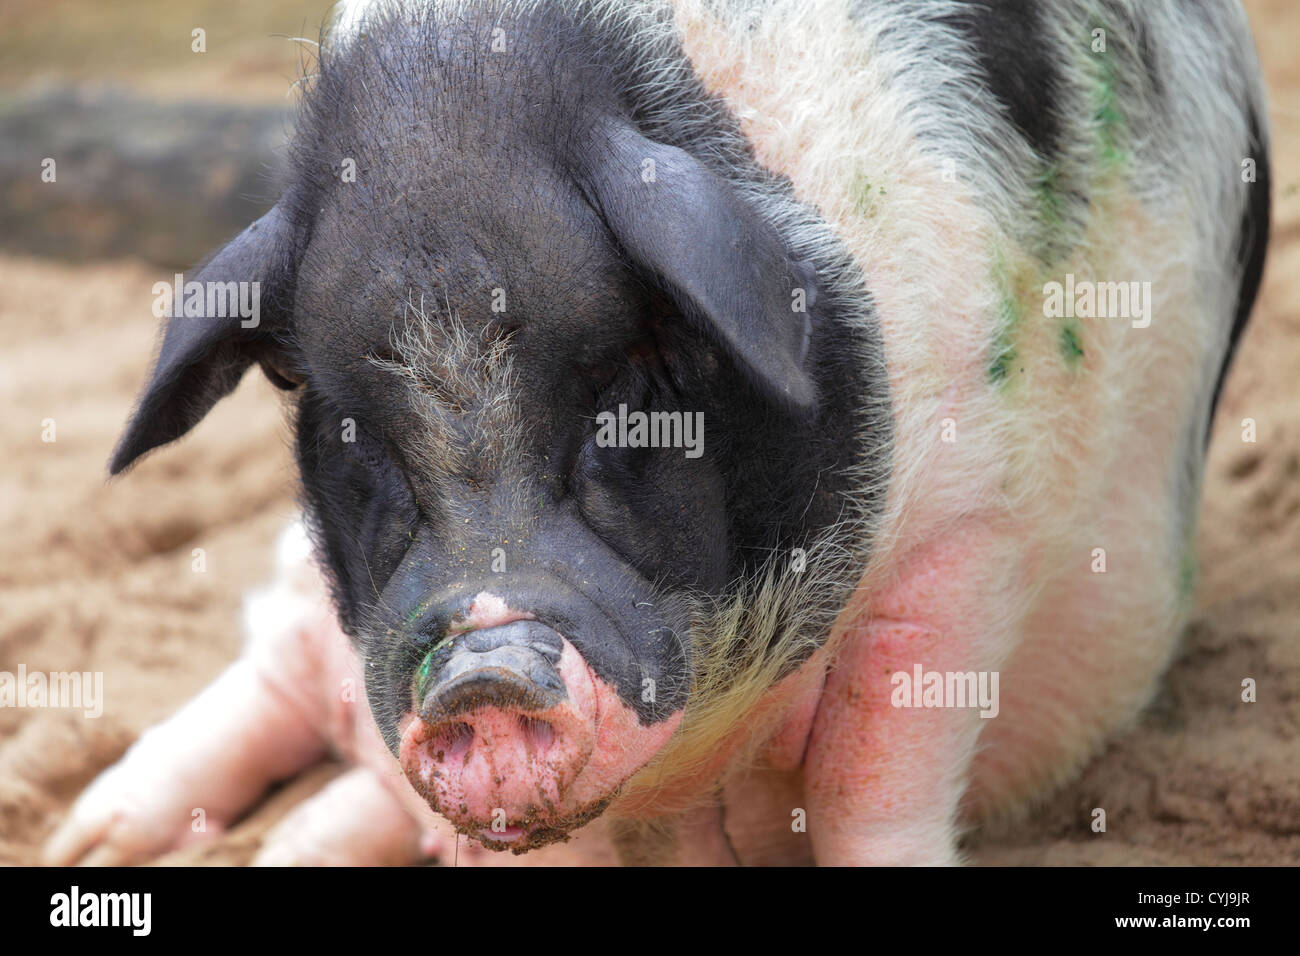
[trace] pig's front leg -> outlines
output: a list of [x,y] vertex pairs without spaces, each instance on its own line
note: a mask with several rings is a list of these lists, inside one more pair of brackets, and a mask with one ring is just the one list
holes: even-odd
[[44,861],[51,865],[127,865],[219,833],[262,794],[271,781],[291,776],[325,754],[325,740],[265,678],[247,656],[236,661],[217,680],[170,719],[146,731],[121,760],[100,775],[77,800],[68,818],[45,846]]
[[253,865],[262,866],[367,866],[412,864],[423,859],[420,826],[405,811],[379,777],[367,767],[354,767],[334,780],[322,790],[296,807],[267,835]]
[[989,552],[999,539],[974,526],[917,551],[906,563],[895,585],[873,600],[869,618],[850,627],[826,685],[809,742],[805,766],[809,832],[818,865],[943,865],[956,863],[956,819],[982,723],[979,706],[895,707],[895,693],[911,689],[892,677],[900,672],[913,679],[918,664],[924,672],[995,672],[1010,651],[1011,610],[1004,601],[1006,569],[1014,563]]
[[331,727],[320,684],[334,643],[342,639],[328,609],[323,584],[310,559],[310,547],[301,525],[294,523],[280,538],[275,578],[268,588],[251,596],[246,607],[247,642],[245,652],[219,678],[168,720],[147,730],[120,761],[102,773],[77,800],[69,816],[46,845],[43,859],[50,864],[120,865],[140,861],[218,833],[257,800],[273,781],[290,777],[325,756]]

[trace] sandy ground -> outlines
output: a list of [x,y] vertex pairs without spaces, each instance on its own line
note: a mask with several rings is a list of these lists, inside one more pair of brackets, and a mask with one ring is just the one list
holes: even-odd
[[[28,863],[81,787],[121,754],[142,728],[177,709],[238,653],[241,596],[269,573],[273,538],[294,513],[287,439],[274,390],[254,374],[183,443],[144,462],[127,481],[106,484],[104,465],[147,367],[155,336],[150,290],[161,270],[131,261],[72,266],[21,257],[0,257],[0,527],[0,671],[103,671],[105,705],[97,720],[73,711],[0,708],[0,863]],[[1225,392],[1213,436],[1198,543],[1201,574],[1196,617],[1154,703],[1137,727],[1114,741],[1082,775],[1019,823],[973,843],[974,861],[989,864],[1300,864],[1300,290],[1300,65],[1292,54],[1300,36],[1300,17],[1285,0],[1250,3],[1271,88],[1276,182],[1274,237],[1262,296]],[[229,864],[247,862],[270,824],[337,771],[327,765],[282,788],[214,844],[173,854],[166,862]],[[1095,835],[1088,826],[1094,806],[1107,809],[1107,832]],[[1257,681],[1257,703],[1240,701],[1242,679]],[[1257,442],[1242,442],[1242,419],[1257,422]],[[202,549],[205,570],[194,571],[195,549]]]

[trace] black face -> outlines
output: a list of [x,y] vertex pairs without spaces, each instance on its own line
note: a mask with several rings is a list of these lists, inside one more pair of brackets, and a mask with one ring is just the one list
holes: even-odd
[[[402,246],[407,287],[434,273],[440,282],[433,290],[403,293],[384,276],[380,289],[308,253],[302,274],[343,276],[343,282],[323,281],[299,297],[301,315],[374,315],[371,301],[425,301],[424,312],[370,322],[320,323],[299,333],[306,374],[298,415],[298,448],[304,489],[327,553],[344,624],[383,667],[370,669],[372,702],[400,714],[419,660],[456,620],[466,619],[473,596],[488,590],[568,635],[593,668],[648,720],[680,708],[685,685],[687,620],[667,613],[669,593],[691,588],[719,592],[731,574],[723,455],[711,453],[688,459],[683,448],[600,447],[596,416],[608,409],[697,415],[724,434],[735,410],[717,394],[730,378],[706,344],[685,333],[664,299],[650,296],[606,250],[589,238],[592,274],[579,277],[580,290],[556,283],[525,284],[461,271],[449,256],[439,269]],[[457,390],[442,379],[428,396],[403,368],[457,362],[459,375],[475,379]],[[421,331],[419,350],[393,353],[393,323]],[[640,699],[643,679],[679,692]],[[506,313],[491,313],[492,289],[505,289]]]
[[[592,667],[647,721],[678,710],[687,691],[688,625],[672,595],[698,591],[721,596],[731,580],[778,544],[772,521],[733,517],[750,500],[798,501],[784,460],[797,419],[759,397],[747,375],[651,281],[633,269],[580,191],[538,162],[511,163],[498,171],[496,198],[482,207],[473,234],[439,210],[461,201],[465,182],[456,169],[445,184],[424,177],[418,189],[430,208],[382,218],[389,204],[338,185],[320,216],[333,237],[350,224],[351,247],[314,239],[303,258],[295,310],[299,323],[293,376],[304,380],[298,412],[298,452],[306,497],[333,569],[341,617],[381,668],[370,668],[372,705],[397,717],[411,698],[411,680],[423,656],[482,590],[497,594],[567,634]],[[602,446],[598,416],[621,408],[704,423],[694,448]],[[516,166],[530,169],[531,187],[525,196],[499,186]],[[425,383],[400,370],[421,363],[444,370]],[[413,353],[394,343],[409,328],[421,339]],[[646,678],[658,685],[652,702],[641,699]],[[364,154],[357,165],[362,176],[375,174]]]
[[[488,56],[496,21],[439,26],[394,18],[325,60],[306,104],[293,153],[296,177],[275,210],[211,261],[199,278],[261,278],[266,322],[251,332],[227,323],[170,327],[154,380],[113,462],[114,471],[191,426],[253,360],[297,396],[297,446],[305,500],[330,572],[341,619],[362,650],[372,708],[389,744],[397,750],[401,720],[412,711],[423,719],[488,701],[537,710],[557,704],[560,634],[645,726],[681,712],[689,689],[693,649],[687,598],[718,599],[843,516],[846,469],[854,464],[867,382],[861,334],[837,315],[837,295],[735,188],[736,176],[776,189],[744,153],[732,120],[699,90],[677,133],[661,125],[644,136],[632,92],[647,87],[611,41],[547,8],[512,26],[510,56]],[[683,441],[675,447],[606,446],[603,416],[659,413]],[[485,594],[537,624],[484,623]],[[702,121],[715,137],[708,164],[691,153]]]

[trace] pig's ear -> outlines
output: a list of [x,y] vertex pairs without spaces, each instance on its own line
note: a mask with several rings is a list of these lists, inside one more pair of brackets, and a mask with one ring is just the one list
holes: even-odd
[[[220,317],[184,315],[185,297],[168,312],[161,349],[150,380],[109,463],[110,474],[117,475],[148,451],[179,438],[200,421],[218,400],[233,390],[252,361],[262,360],[277,331],[284,328],[284,304],[290,292],[292,268],[290,231],[284,214],[277,205],[214,255],[202,268],[184,278],[185,283],[199,282],[206,291],[212,283],[242,283],[239,302],[257,302],[256,322],[229,305],[237,301],[226,298],[228,305],[214,311],[228,313]],[[274,370],[267,371],[275,382]]]
[[731,187],[685,151],[648,140],[625,123],[612,122],[599,127],[583,184],[619,243],[638,266],[655,276],[689,320],[700,324],[758,384],[760,391],[786,408],[806,413],[816,405],[816,391],[806,365],[811,329],[808,312],[793,310],[795,288],[805,288],[807,302],[813,302],[809,267],[795,260],[773,228],[744,203]]

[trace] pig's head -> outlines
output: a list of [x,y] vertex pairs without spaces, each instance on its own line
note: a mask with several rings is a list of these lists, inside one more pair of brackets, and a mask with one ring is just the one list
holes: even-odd
[[[505,22],[506,51],[494,53],[502,16],[437,23],[431,14],[391,13],[326,50],[302,111],[287,189],[277,206],[213,257],[192,281],[259,282],[260,322],[200,316],[169,321],[156,370],[110,466],[114,473],[191,428],[254,362],[292,395],[303,496],[344,627],[359,646],[374,718],[414,788],[458,827],[499,848],[527,849],[561,837],[602,810],[678,731],[704,658],[718,656],[709,622],[731,609],[726,633],[739,657],[807,653],[778,648],[783,610],[770,602],[748,633],[739,635],[735,609],[753,596],[746,588],[846,518],[845,493],[862,467],[860,434],[878,357],[837,307],[850,283],[824,249],[796,250],[772,221],[772,209],[797,209],[783,185],[754,165],[733,122],[689,77],[659,69],[676,48],[663,36],[647,51],[548,9]],[[671,413],[648,421],[657,435],[666,421],[676,447],[639,447],[636,413]],[[682,100],[656,117],[645,97]],[[848,509],[856,519],[874,507],[876,498]]]

